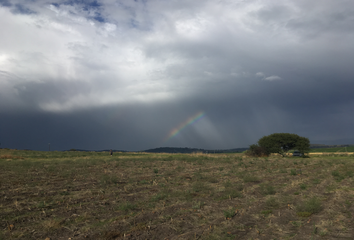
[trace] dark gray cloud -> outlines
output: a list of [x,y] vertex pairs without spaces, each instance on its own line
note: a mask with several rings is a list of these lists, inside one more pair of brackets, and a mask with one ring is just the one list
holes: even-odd
[[[276,132],[289,132],[308,137],[314,143],[353,143],[352,131],[354,98],[353,94],[354,28],[354,4],[350,1],[335,2],[331,1],[289,1],[277,3],[273,1],[161,1],[58,1],[54,3],[38,0],[29,4],[15,1],[0,1],[0,31],[8,33],[0,39],[0,101],[1,127],[0,141],[3,147],[45,149],[49,141],[54,149],[62,150],[72,148],[141,150],[155,147],[168,146],[207,148],[224,148],[245,147],[257,141],[260,137]],[[198,113],[204,113],[204,118],[183,128],[176,137],[167,138],[172,132]]]

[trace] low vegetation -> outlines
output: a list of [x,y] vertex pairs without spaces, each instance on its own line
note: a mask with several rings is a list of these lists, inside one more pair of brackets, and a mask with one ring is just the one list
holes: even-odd
[[112,157],[107,153],[73,151],[63,152],[44,152],[11,150],[1,149],[0,157],[0,240],[13,239],[246,239],[353,239],[354,233],[354,176],[354,156],[316,156],[308,158],[272,156],[268,157],[248,157],[243,154],[190,154],[114,153]]

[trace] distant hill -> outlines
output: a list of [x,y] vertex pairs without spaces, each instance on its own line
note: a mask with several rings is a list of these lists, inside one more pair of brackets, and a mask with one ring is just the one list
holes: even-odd
[[248,149],[249,148],[240,148],[221,150],[220,149],[214,150],[209,150],[193,148],[189,148],[185,147],[186,148],[174,147],[162,147],[158,148],[150,149],[142,151],[142,152],[159,153],[192,153],[196,152],[209,153],[225,153],[238,152],[242,152]]

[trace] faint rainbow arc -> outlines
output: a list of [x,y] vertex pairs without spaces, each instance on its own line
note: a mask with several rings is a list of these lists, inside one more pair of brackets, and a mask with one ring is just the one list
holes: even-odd
[[176,128],[172,129],[172,130],[169,134],[165,139],[164,141],[166,141],[174,137],[180,133],[183,129],[192,124],[196,122],[205,116],[205,113],[202,111],[199,112],[186,120],[186,121],[181,124]]

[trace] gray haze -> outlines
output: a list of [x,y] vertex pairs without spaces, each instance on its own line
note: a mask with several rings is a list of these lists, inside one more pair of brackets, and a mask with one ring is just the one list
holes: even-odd
[[[52,151],[74,148],[95,150],[102,149],[139,150],[165,146],[222,149],[245,147],[256,142],[260,137],[277,132],[295,133],[309,138],[312,143],[339,144],[354,144],[354,66],[354,2],[342,0],[337,1],[317,0],[260,1],[154,0],[51,1],[39,0],[28,1],[12,0],[0,0],[0,137],[1,147],[24,149],[47,150],[50,142]],[[193,116],[203,112],[203,118],[193,122]],[[180,130],[176,136],[168,138],[174,129]]]

